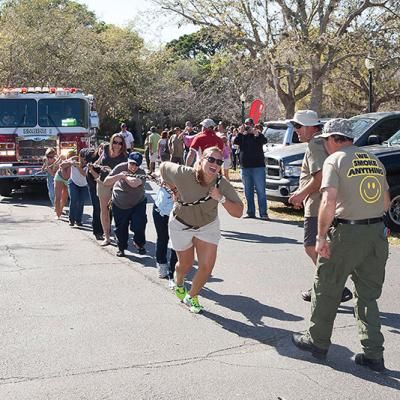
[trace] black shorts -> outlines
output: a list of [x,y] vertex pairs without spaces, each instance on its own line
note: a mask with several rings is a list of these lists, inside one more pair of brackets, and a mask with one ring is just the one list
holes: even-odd
[[314,246],[316,245],[316,238],[318,231],[318,217],[305,217],[304,220],[304,245],[305,247]]

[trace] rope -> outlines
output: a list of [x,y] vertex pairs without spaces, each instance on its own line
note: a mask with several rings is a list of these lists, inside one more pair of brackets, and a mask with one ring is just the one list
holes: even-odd
[[[158,178],[157,178],[152,175],[148,174],[149,175],[141,174],[131,174],[127,173],[128,176],[144,180],[148,179],[149,180],[154,182],[159,186],[164,188],[170,195],[175,196],[177,195],[177,191],[170,188],[167,184],[163,182]],[[178,199],[176,201],[182,206],[193,206],[204,203],[213,198],[209,195],[206,196],[192,202],[184,202]],[[218,189],[222,177],[223,176],[219,175],[216,181],[216,186]]]

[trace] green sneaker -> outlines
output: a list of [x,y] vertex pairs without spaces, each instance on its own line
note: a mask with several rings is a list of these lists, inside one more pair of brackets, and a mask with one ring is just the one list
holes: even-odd
[[197,295],[192,297],[188,294],[187,294],[183,300],[184,304],[185,304],[190,307],[190,311],[197,314],[198,313],[200,313],[203,309],[204,307],[199,304],[198,297]]
[[175,289],[175,293],[177,297],[178,297],[180,301],[183,301],[186,295],[187,295],[187,291],[185,286],[184,285],[182,286],[176,286]]

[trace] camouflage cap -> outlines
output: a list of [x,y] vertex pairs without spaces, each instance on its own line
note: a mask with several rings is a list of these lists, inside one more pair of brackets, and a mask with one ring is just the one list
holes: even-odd
[[352,127],[352,123],[349,119],[335,118],[337,119],[332,119],[326,122],[323,128],[322,134],[317,137],[327,138],[332,135],[340,135],[352,139],[354,138]]

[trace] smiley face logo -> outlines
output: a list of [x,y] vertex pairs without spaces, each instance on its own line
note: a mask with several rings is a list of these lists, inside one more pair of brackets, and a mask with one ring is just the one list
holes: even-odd
[[362,181],[360,185],[360,194],[362,199],[367,203],[373,203],[377,202],[380,198],[382,193],[382,189],[381,184],[377,178],[373,176],[366,176]]

